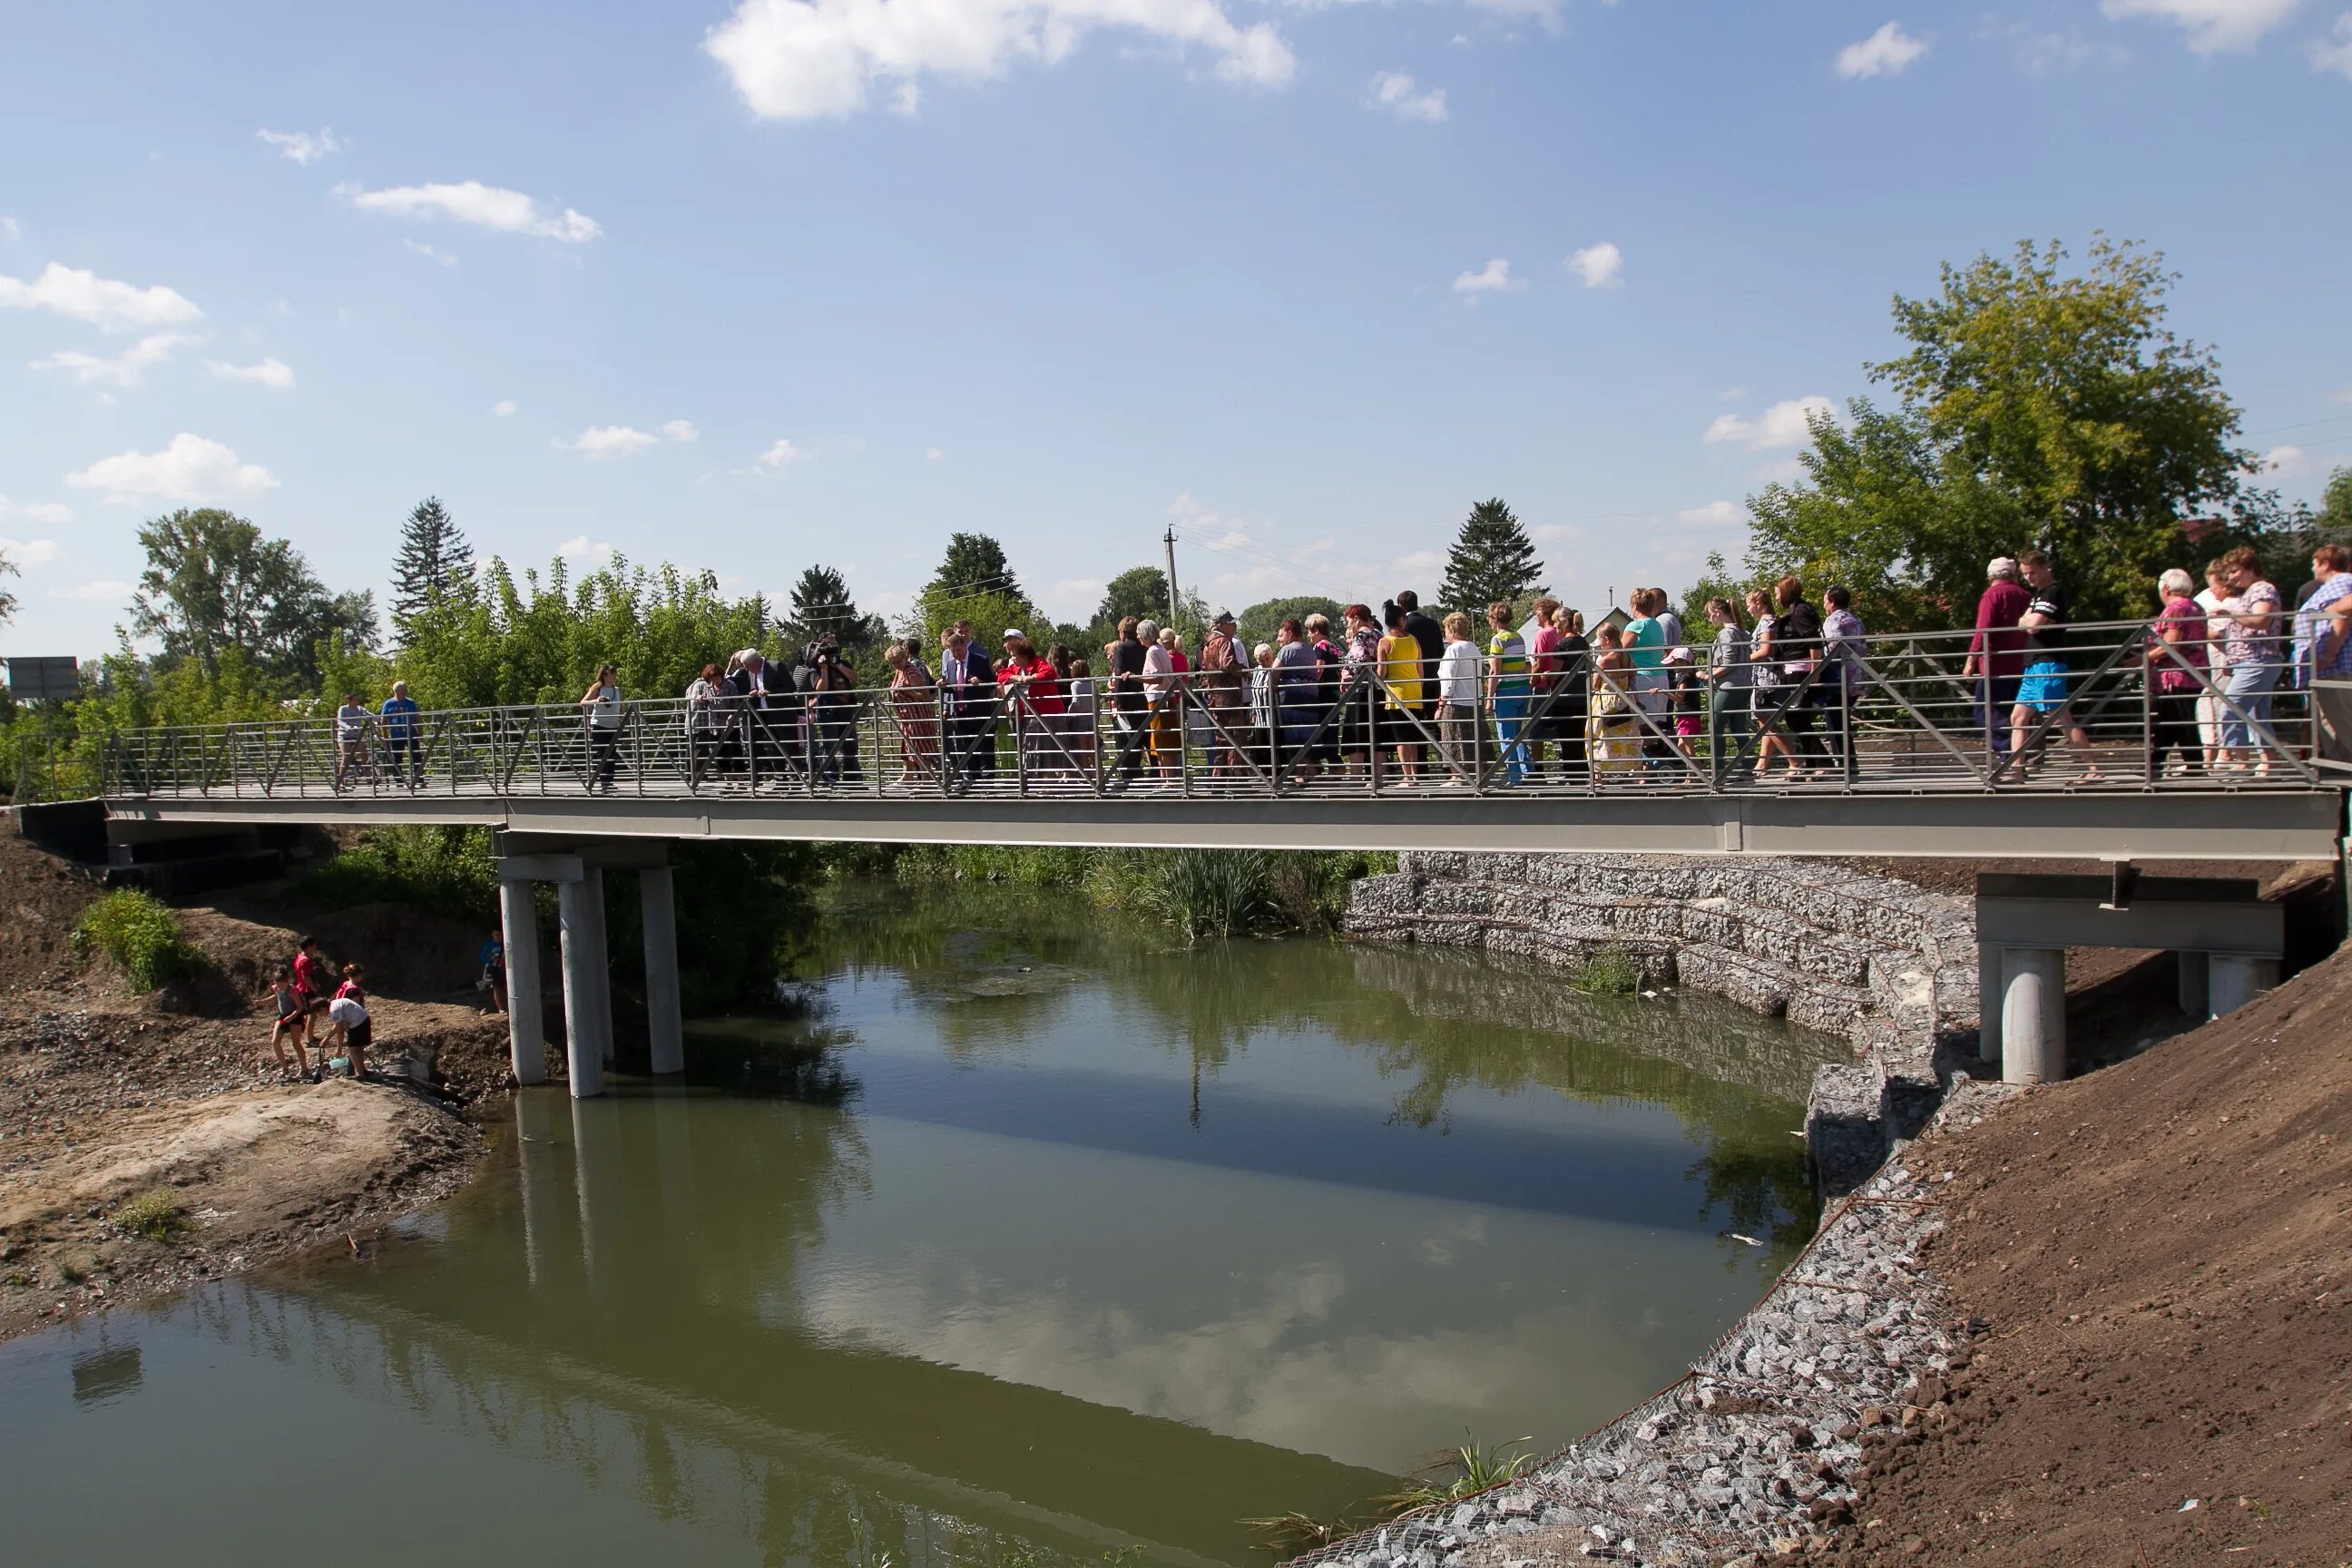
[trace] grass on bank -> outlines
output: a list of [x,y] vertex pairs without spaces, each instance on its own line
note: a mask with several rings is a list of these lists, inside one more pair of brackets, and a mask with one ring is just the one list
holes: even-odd
[[132,1198],[119,1205],[109,1217],[114,1226],[124,1233],[158,1243],[168,1243],[190,1228],[184,1207],[163,1192],[151,1192]]
[[1414,1510],[1461,1500],[1515,1480],[1534,1468],[1540,1457],[1523,1447],[1532,1440],[1526,1436],[1491,1447],[1481,1443],[1466,1429],[1465,1444],[1437,1452],[1396,1491],[1370,1500],[1364,1511],[1322,1521],[1297,1510],[1239,1521],[1258,1533],[1262,1546],[1286,1559],[1325,1547],[1358,1531],[1383,1524]]
[[85,910],[73,930],[71,941],[77,956],[86,958],[92,950],[104,952],[140,991],[151,991],[171,981],[197,972],[201,955],[186,937],[177,913],[150,894],[137,889],[120,889],[100,898]]
[[1639,992],[1643,976],[1639,961],[1620,945],[1608,944],[1591,952],[1570,974],[1568,984],[1583,994],[1598,996],[1632,996]]
[[906,884],[964,879],[1076,891],[1098,907],[1116,909],[1173,926],[1191,941],[1338,929],[1354,879],[1395,869],[1396,856],[1383,853],[1185,849],[1130,850],[1041,847],[916,845],[912,846],[828,846],[824,855],[828,874],[837,878],[889,876]]

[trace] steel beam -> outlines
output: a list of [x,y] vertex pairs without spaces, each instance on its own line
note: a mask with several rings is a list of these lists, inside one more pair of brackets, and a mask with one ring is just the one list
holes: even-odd
[[2336,790],[2175,791],[2157,792],[1942,791],[1766,795],[1614,793],[1591,796],[1285,796],[1279,799],[1104,797],[897,799],[848,796],[695,797],[559,796],[124,797],[108,801],[110,816],[135,822],[442,823],[486,826],[573,845],[591,838],[674,838],[1121,847],[1368,849],[2171,860],[2334,860],[2344,845],[2344,795]]

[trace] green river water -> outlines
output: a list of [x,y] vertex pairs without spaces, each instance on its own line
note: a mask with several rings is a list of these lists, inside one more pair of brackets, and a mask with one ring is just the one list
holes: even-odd
[[1264,1563],[1243,1517],[1347,1510],[1465,1432],[1558,1447],[1667,1382],[1752,1301],[1811,1227],[1797,1129],[1812,1066],[1842,1047],[1700,999],[1587,1000],[1537,968],[1308,940],[1174,950],[1164,937],[1050,897],[887,889],[845,894],[827,918],[823,968],[793,1016],[691,1026],[686,1086],[628,1083],[595,1102],[545,1089],[520,1096],[479,1180],[364,1261],[327,1258],[0,1346],[0,1455],[7,1561],[500,1564],[550,1561],[881,1565]]

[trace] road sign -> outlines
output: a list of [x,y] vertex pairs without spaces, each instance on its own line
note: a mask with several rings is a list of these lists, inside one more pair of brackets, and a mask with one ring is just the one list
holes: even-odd
[[15,658],[7,658],[9,692],[16,700],[68,700],[79,694],[78,659],[68,657]]

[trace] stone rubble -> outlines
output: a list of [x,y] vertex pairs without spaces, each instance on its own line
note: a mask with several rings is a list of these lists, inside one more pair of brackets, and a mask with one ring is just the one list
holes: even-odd
[[[1905,1166],[1900,1155],[1832,1210],[1817,1238],[1769,1294],[1675,1385],[1510,1484],[1458,1503],[1409,1516],[1297,1560],[1318,1568],[1501,1568],[1564,1561],[1562,1542],[1572,1538],[1577,1559],[1681,1568],[1787,1554],[1850,1519],[1856,1475],[1881,1451],[1914,1442],[1952,1419],[1947,1378],[1968,1362],[1967,1328],[1954,1324],[1942,1286],[1917,1262],[1921,1245],[1943,1226],[1935,1178]],[[1937,1124],[1981,1118],[2010,1097],[2001,1086],[1962,1084],[1937,1115]]]

